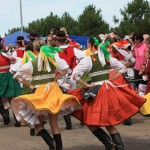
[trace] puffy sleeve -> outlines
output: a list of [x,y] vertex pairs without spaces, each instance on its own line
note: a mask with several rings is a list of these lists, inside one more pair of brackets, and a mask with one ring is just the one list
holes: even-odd
[[133,64],[135,62],[135,58],[133,57],[131,53],[129,53],[124,50],[119,48],[113,44],[113,46],[119,53],[125,57],[125,60],[130,60]]
[[81,76],[83,76],[85,72],[90,72],[90,71],[92,68],[92,61],[90,56],[88,56],[86,57],[80,61],[76,67],[75,67],[73,71],[72,76],[71,78],[77,81],[78,80],[81,78],[83,77]]
[[11,65],[10,70],[11,73],[17,72],[19,68],[20,68],[22,64],[21,60],[20,60],[14,64]]
[[122,62],[118,61],[116,58],[110,57],[110,67],[116,71],[122,73],[126,72],[126,68],[125,65],[122,64]]
[[74,52],[77,59],[79,61],[85,57],[86,55],[86,51],[85,50],[83,51],[76,48],[74,48]]
[[21,66],[17,71],[14,76],[14,78],[18,75],[19,75],[25,79],[30,78],[33,73],[33,66],[31,61]]
[[59,69],[63,70],[69,69],[69,66],[65,60],[60,58],[58,53],[56,53],[55,58],[55,60],[58,65],[57,69],[58,68],[61,68]]

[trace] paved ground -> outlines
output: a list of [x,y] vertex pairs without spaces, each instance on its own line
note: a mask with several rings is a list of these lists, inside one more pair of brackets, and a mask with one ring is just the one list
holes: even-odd
[[[36,136],[32,137],[29,134],[29,128],[27,127],[23,127],[17,128],[13,126],[13,118],[11,118],[11,122],[8,126],[4,126],[1,117],[0,118],[0,150],[48,150],[48,148],[44,142],[42,141],[41,137]],[[125,150],[150,150],[150,117],[144,117],[140,114],[137,114],[132,118],[133,124],[132,126],[125,126],[121,124],[117,126],[117,127],[121,134],[125,146]],[[104,150],[104,148],[102,144],[91,134],[85,126],[81,126],[79,122],[76,119],[72,118],[73,125],[73,129],[69,131],[65,129],[65,125],[64,120],[59,120],[60,127],[62,131],[63,142],[64,150]],[[46,128],[47,128],[49,132],[51,132],[48,124],[46,124]]]

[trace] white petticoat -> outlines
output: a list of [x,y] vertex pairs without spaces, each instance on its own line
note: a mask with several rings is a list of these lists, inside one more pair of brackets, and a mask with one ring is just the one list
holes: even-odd
[[[28,125],[33,128],[38,124],[39,124],[41,120],[42,121],[49,119],[49,115],[50,113],[49,111],[44,109],[42,110],[38,110],[34,108],[35,107],[31,105],[28,101],[24,100],[20,101],[16,101],[12,103],[16,103],[16,105],[18,105],[17,109],[13,110],[17,120],[22,123]],[[83,109],[82,108],[82,106],[78,105],[71,105],[73,104],[71,100],[70,101],[66,101],[61,107],[60,111],[59,112],[59,116],[57,117],[61,118],[63,115],[70,114],[75,111]],[[39,121],[39,117],[40,115],[40,119]]]

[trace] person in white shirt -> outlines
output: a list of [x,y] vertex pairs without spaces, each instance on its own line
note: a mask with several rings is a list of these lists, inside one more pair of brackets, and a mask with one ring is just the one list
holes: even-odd
[[[56,46],[59,46],[62,50],[62,52],[58,52],[56,55],[56,57],[57,57],[63,61],[66,67],[67,65],[69,69],[68,72],[68,74],[66,76],[65,81],[69,83],[71,85],[70,88],[71,89],[75,89],[76,87],[76,82],[72,80],[70,80],[70,77],[74,68],[78,63],[78,62],[86,56],[86,51],[82,51],[76,48],[75,47],[68,44],[67,43],[67,34],[63,31],[57,31],[56,34],[55,38],[55,42]],[[70,115],[64,115],[64,119],[66,123],[66,129],[71,130],[72,128],[72,124]],[[63,82],[62,80],[58,80],[58,82]]]
[[[17,119],[21,122],[26,123],[31,127],[36,129],[38,133],[43,139],[47,144],[49,146],[50,150],[54,150],[55,148],[54,143],[54,139],[56,143],[56,148],[60,150],[62,149],[62,143],[60,131],[57,122],[58,114],[62,114],[64,112],[71,113],[72,111],[80,108],[79,102],[78,101],[74,96],[66,94],[63,94],[58,84],[55,80],[55,76],[54,71],[55,73],[56,68],[61,68],[62,70],[69,69],[60,61],[62,60],[57,60],[57,64],[55,54],[62,49],[58,48],[50,47],[46,46],[42,46],[40,49],[40,53],[38,57],[34,60],[24,64],[18,69],[14,76],[14,78],[19,80],[21,83],[25,84],[28,88],[27,90],[35,92],[36,93],[22,95],[13,99],[11,103],[12,109]],[[52,129],[53,137],[54,138],[51,137],[44,127],[43,120],[44,122],[46,118],[49,118],[50,124]],[[32,80],[30,82],[26,81],[27,78],[30,78]]]

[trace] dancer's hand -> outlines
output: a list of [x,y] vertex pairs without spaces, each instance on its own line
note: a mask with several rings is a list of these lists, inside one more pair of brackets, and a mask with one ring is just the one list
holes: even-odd
[[86,88],[90,88],[96,85],[92,84],[86,84]]
[[36,87],[32,85],[30,85],[31,93],[35,93],[36,89]]
[[35,88],[31,90],[31,93],[35,93],[36,89],[37,88]]
[[144,74],[146,67],[147,66],[143,64],[140,69],[139,75]]

